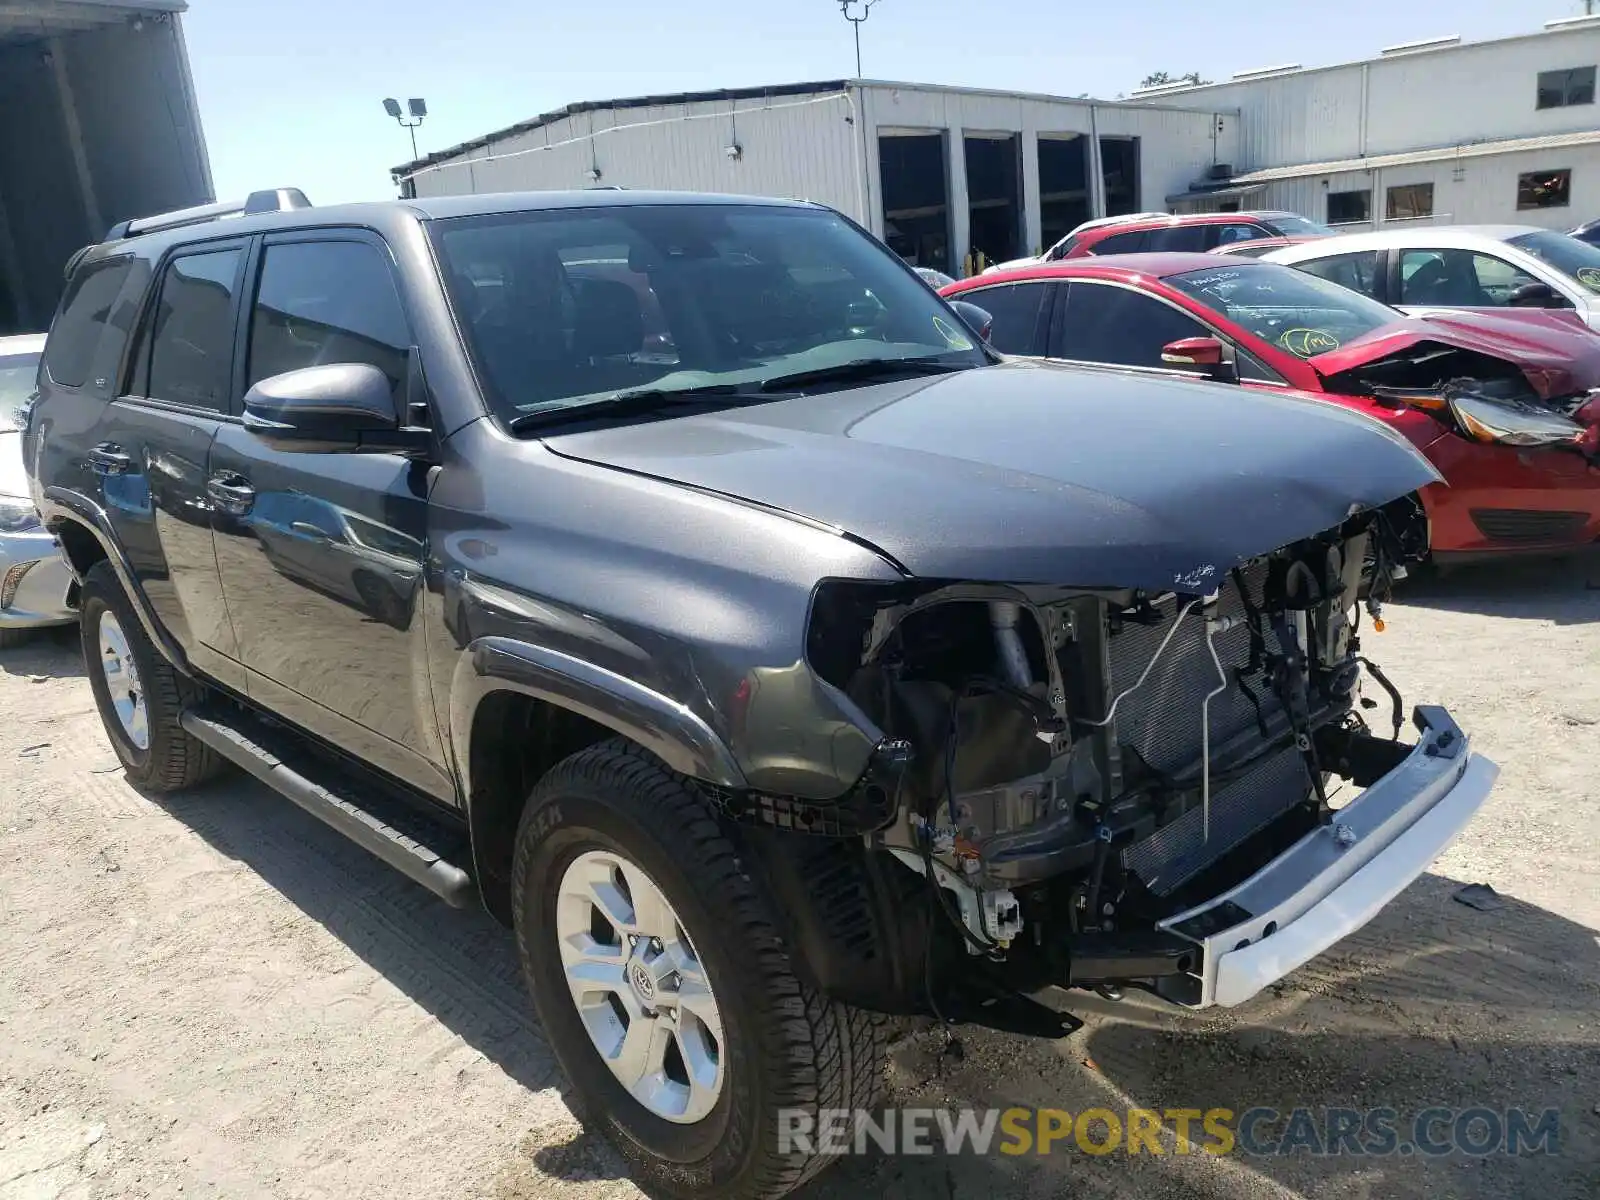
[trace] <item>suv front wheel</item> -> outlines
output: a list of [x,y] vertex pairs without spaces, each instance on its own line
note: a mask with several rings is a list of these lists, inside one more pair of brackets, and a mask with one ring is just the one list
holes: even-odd
[[630,742],[614,741],[595,745],[555,766],[536,787],[520,821],[513,878],[518,947],[536,1010],[587,1125],[605,1130],[645,1188],[680,1197],[782,1197],[829,1161],[784,1144],[784,1131],[811,1128],[821,1108],[868,1108],[879,1099],[883,1066],[882,1020],[823,998],[799,981],[767,896],[700,794]]

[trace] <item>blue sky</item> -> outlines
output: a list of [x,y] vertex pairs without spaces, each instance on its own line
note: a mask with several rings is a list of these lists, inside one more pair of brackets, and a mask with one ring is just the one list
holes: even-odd
[[[850,30],[834,0],[593,0],[559,3],[508,0],[192,0],[184,24],[218,195],[231,198],[261,187],[300,186],[319,204],[393,196],[387,169],[411,158],[409,139],[382,110],[383,97],[425,96],[432,113],[418,133],[425,154],[575,101],[849,76],[855,72]],[[1368,56],[1387,44],[1451,33],[1472,40],[1537,30],[1545,19],[1582,12],[1582,0],[1348,0],[1302,7],[1306,0],[1150,0],[1101,6],[1045,0],[879,0],[863,29],[863,74],[870,78],[1113,97],[1156,69],[1221,79],[1238,70],[1290,62],[1317,65]]]

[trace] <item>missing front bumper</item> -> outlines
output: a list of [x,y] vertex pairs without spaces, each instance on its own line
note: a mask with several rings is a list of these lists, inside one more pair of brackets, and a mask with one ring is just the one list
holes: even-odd
[[1460,833],[1487,798],[1499,771],[1494,762],[1472,752],[1467,738],[1442,707],[1419,707],[1412,718],[1422,736],[1412,751],[1336,814],[1333,823],[1316,829],[1235,888],[1158,923],[1158,928],[1194,945],[1198,954],[1194,971],[1155,980],[1156,990],[1170,1000],[1195,1008],[1238,1005],[1361,927],[1425,870]]

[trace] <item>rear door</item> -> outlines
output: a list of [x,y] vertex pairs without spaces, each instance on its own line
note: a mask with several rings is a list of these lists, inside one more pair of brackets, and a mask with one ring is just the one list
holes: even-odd
[[[216,555],[252,700],[442,799],[450,797],[421,647],[421,610],[430,466],[399,455],[276,451],[235,423],[219,432],[210,463],[210,485],[229,498],[219,509]],[[359,362],[376,366],[389,378],[398,412],[407,404],[412,337],[387,246],[373,234],[354,230],[311,230],[266,237],[248,287],[246,324],[242,333],[244,385],[309,366]]]
[[207,461],[213,441],[223,423],[237,420],[232,413],[238,306],[249,242],[241,239],[182,247],[162,261],[151,301],[146,307],[123,391],[105,409],[85,459],[96,476],[107,517],[156,616],[197,667],[230,686],[241,686],[235,641],[223,600],[212,540],[212,501],[207,492]]

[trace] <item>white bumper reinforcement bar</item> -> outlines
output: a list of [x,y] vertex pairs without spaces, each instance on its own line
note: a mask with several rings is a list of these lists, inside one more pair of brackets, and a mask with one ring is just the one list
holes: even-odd
[[1421,706],[1414,717],[1422,737],[1412,753],[1333,816],[1332,822],[1315,830],[1234,889],[1159,923],[1160,928],[1198,945],[1198,999],[1190,988],[1172,998],[1195,1008],[1238,1005],[1364,925],[1425,870],[1459,834],[1486,800],[1499,773],[1496,764],[1472,751],[1466,737],[1442,707]]

